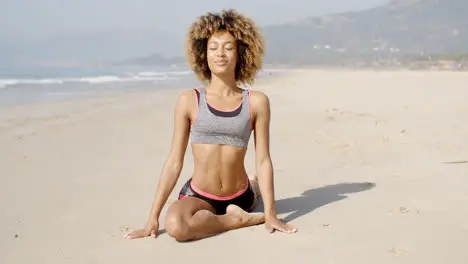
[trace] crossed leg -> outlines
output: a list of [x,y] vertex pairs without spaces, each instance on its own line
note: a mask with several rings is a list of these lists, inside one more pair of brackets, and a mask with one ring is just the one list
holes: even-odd
[[[185,241],[201,239],[213,235],[231,230],[260,224],[264,223],[265,218],[263,213],[248,213],[235,205],[228,205],[225,215],[216,215],[213,207],[208,203],[200,199],[192,197],[187,197],[173,203],[169,208],[166,215],[165,224],[165,229],[169,235],[178,241]],[[255,176],[250,179],[257,197],[258,195],[258,185]]]

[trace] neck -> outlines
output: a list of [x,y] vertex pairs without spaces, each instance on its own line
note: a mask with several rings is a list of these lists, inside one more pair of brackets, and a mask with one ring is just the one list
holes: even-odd
[[221,95],[226,96],[233,93],[234,92],[238,89],[236,80],[235,80],[234,76],[227,78],[222,77],[214,75],[213,74],[210,82],[207,88],[212,91]]

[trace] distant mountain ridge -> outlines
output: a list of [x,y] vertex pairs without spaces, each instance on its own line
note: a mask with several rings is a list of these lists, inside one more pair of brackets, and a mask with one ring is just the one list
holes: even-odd
[[263,28],[268,45],[267,50],[267,60],[280,62],[287,60],[313,60],[315,55],[323,55],[324,50],[341,54],[366,55],[377,52],[387,52],[408,54],[431,53],[452,53],[468,51],[468,0],[394,0],[385,5],[363,11],[343,13],[309,18],[297,22]]
[[[307,18],[292,23],[263,27],[263,31],[266,39],[266,63],[271,64],[337,64],[347,60],[384,58],[389,59],[411,55],[442,53],[468,53],[468,0],[394,0],[384,5],[366,10],[333,14]],[[156,54],[128,61],[129,63],[149,65],[153,64],[157,65],[169,62],[176,64],[181,64],[185,63],[183,56],[171,59]]]

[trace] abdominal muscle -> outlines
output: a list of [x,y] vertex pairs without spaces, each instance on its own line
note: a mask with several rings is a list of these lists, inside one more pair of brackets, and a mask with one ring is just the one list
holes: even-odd
[[192,183],[194,186],[202,191],[218,196],[228,196],[236,193],[244,188],[248,184],[246,171],[244,165],[244,159],[246,154],[247,148],[223,145],[199,144],[192,144],[192,149],[194,160],[194,172],[192,178]]

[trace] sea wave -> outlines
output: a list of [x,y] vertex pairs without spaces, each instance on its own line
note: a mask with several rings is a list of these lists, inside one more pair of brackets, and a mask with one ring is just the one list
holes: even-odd
[[62,84],[63,82],[63,80],[57,79],[0,79],[0,88],[4,88],[8,86],[26,84]]
[[146,81],[155,82],[169,80],[176,80],[182,78],[182,77],[191,73],[190,71],[182,71],[178,72],[146,72],[130,73],[114,75],[88,76],[79,77],[71,78],[0,78],[0,88],[4,88],[9,86],[24,85],[34,85],[55,84],[76,83],[97,84],[117,82],[131,82]]
[[[92,85],[109,83],[130,82],[154,82],[154,83],[180,79],[185,78],[191,75],[192,71],[187,70],[183,71],[141,71],[133,73],[129,72],[125,73],[98,75],[93,76],[89,75],[85,75],[80,77],[68,77],[46,78],[26,78],[4,77],[0,77],[0,89],[12,86],[29,85],[57,85],[75,83],[80,83]],[[279,69],[265,69],[257,74],[259,78],[267,77],[278,71],[284,71]]]

